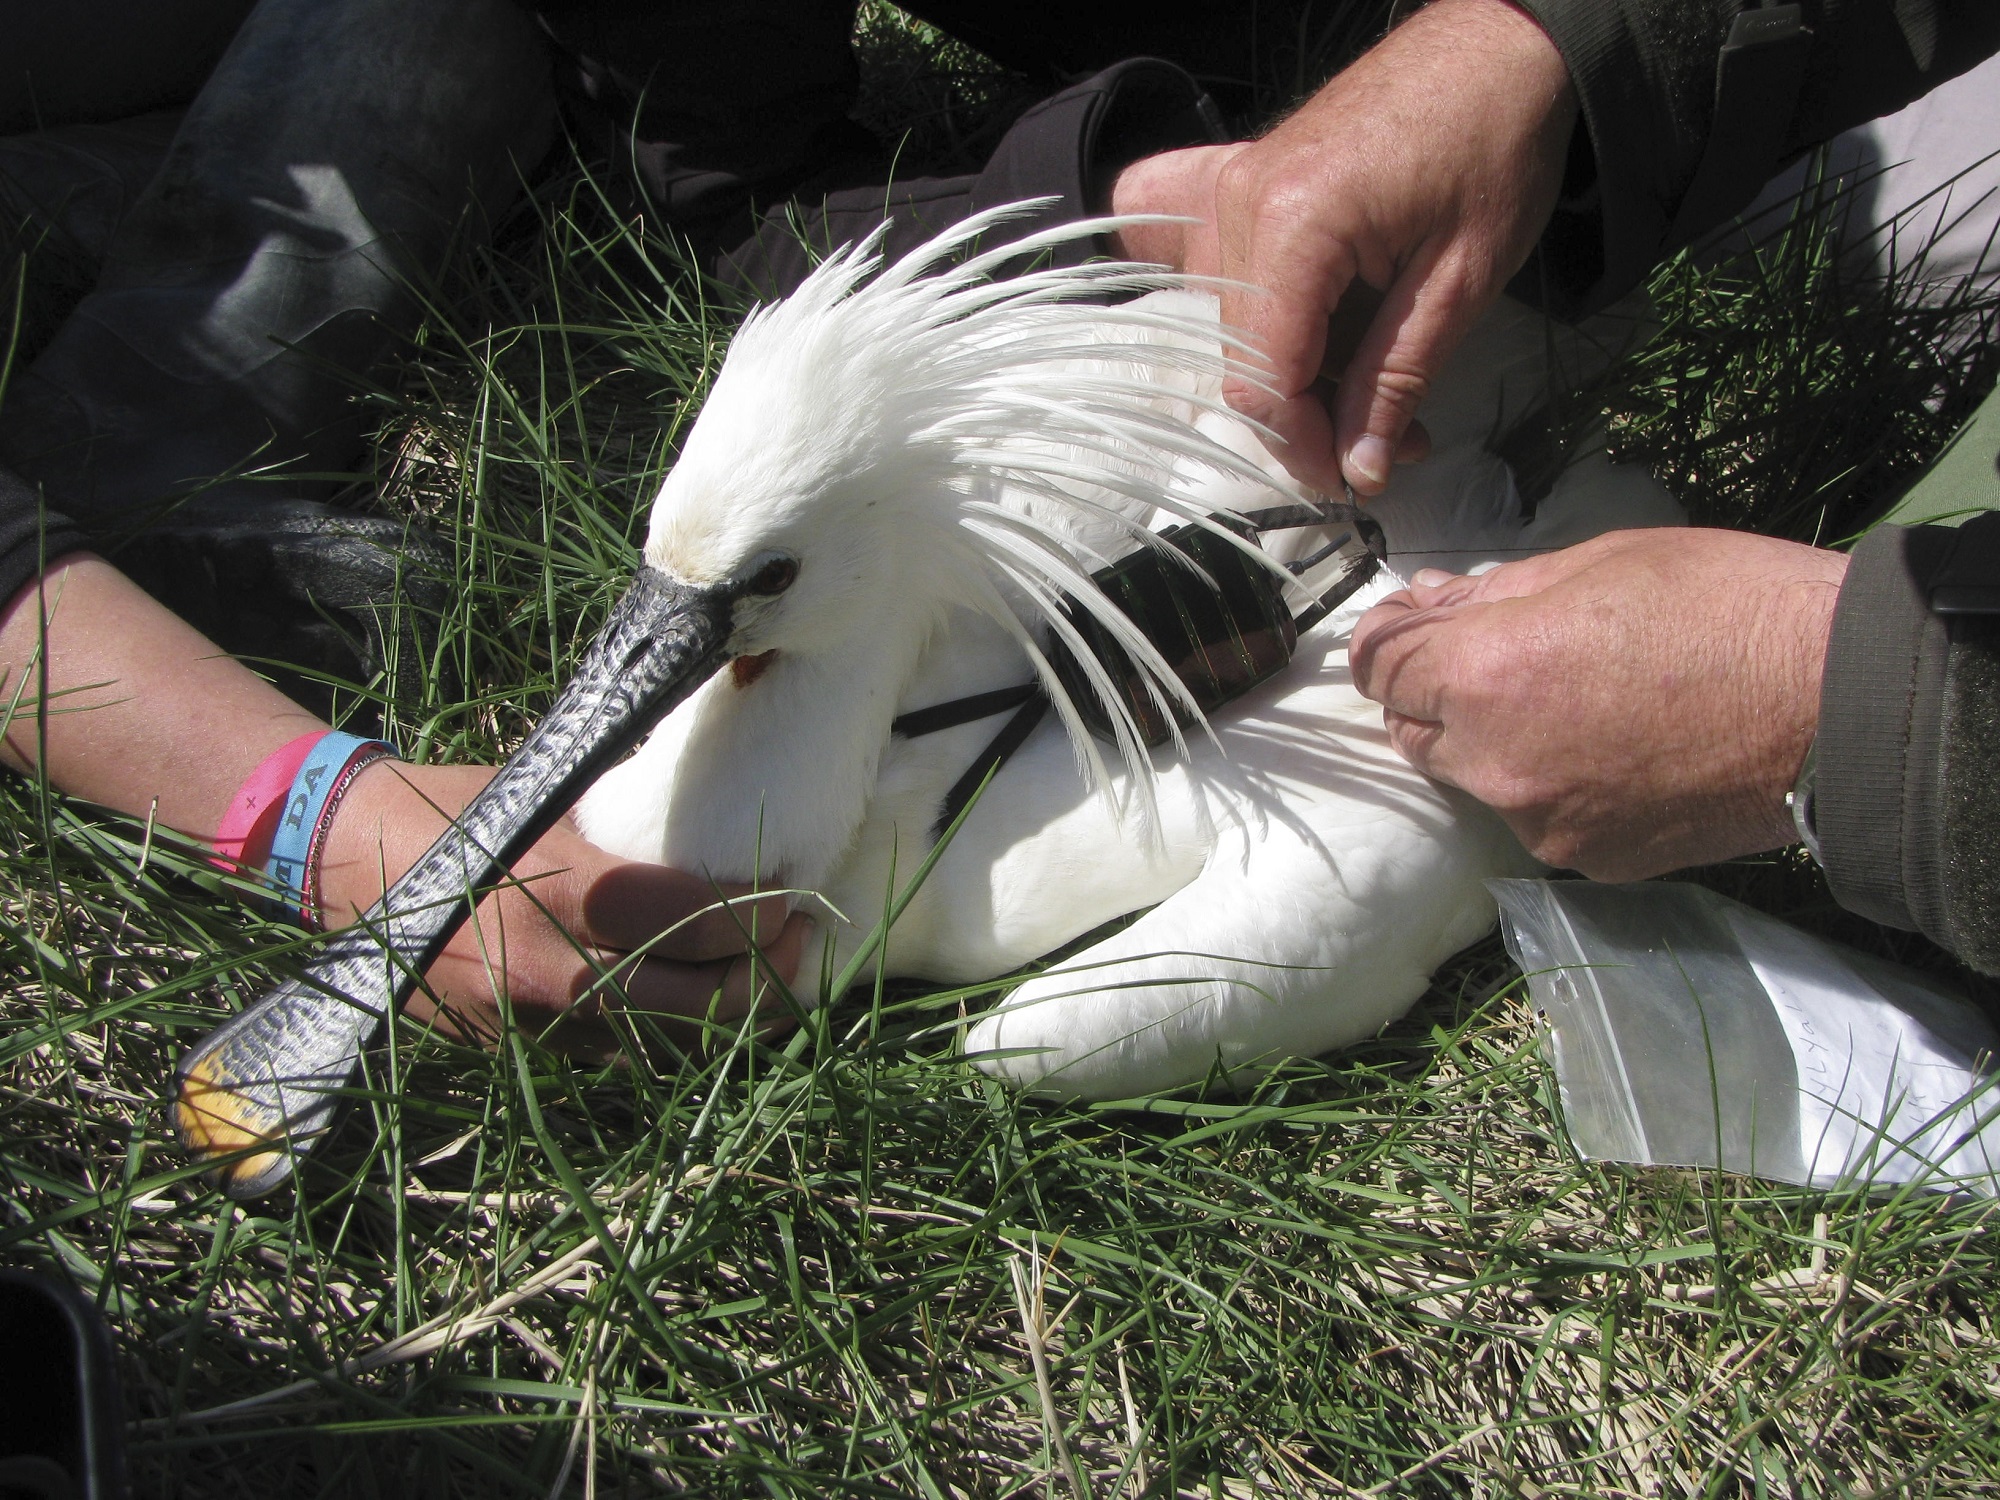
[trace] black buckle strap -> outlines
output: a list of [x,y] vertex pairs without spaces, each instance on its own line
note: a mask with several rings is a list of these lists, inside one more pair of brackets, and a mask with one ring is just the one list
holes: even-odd
[[1371,581],[1387,561],[1387,537],[1380,523],[1359,506],[1349,485],[1347,502],[1323,501],[1311,508],[1312,519],[1294,519],[1292,513],[1306,507],[1287,507],[1256,513],[1248,518],[1258,532],[1312,525],[1330,526],[1343,523],[1349,528],[1311,555],[1285,566],[1301,582],[1328,560],[1338,558],[1345,564],[1342,574],[1294,618],[1294,630],[1301,636]]
[[947,793],[932,830],[933,840],[939,838],[964,809],[988,777],[996,772],[1025,742],[1050,707],[1049,700],[1037,684],[1032,687],[1033,696],[1023,704]]
[[1025,703],[1041,691],[1039,685],[1033,682],[944,702],[898,716],[891,724],[891,732],[908,738],[920,737],[981,719]]
[[1020,748],[1051,706],[1040,684],[1033,682],[948,701],[898,716],[890,725],[893,733],[909,738],[919,737],[982,719],[1018,706],[1017,711],[947,792],[931,831],[933,841],[941,837],[985,782]]

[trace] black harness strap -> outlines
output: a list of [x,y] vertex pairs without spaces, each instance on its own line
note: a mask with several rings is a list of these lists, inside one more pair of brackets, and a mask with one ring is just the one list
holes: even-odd
[[1040,693],[1039,683],[1030,683],[955,699],[898,716],[891,724],[892,732],[908,738],[920,737],[981,719],[1024,703]]
[[969,723],[1018,706],[1018,710],[947,792],[931,831],[936,841],[959,816],[983,784],[1020,748],[1047,712],[1050,701],[1036,682],[946,702],[900,716],[892,722],[892,731],[909,739]]
[[956,819],[989,776],[995,773],[1022,745],[1039,723],[1049,707],[1049,700],[1036,684],[1031,690],[1034,695],[1023,704],[947,793],[932,830],[933,839],[939,838]]

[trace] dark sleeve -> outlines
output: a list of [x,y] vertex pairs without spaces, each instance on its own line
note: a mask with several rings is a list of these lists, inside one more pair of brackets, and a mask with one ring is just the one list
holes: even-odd
[[1856,547],[1839,597],[1822,685],[1815,816],[1829,886],[1843,906],[1886,925],[1921,931],[1982,972],[2000,975],[2000,513],[1988,512],[1960,526],[1879,526]]
[[10,601],[38,574],[44,563],[88,546],[84,533],[65,517],[47,512],[42,506],[38,492],[9,471],[0,468],[0,608]]
[[2000,49],[2000,5],[1993,0],[1812,0],[1756,7],[1741,0],[1519,0],[1561,50],[1580,98],[1581,118],[1561,201],[1535,261],[1517,286],[1563,316],[1599,308],[1639,282],[1657,261],[1743,208],[1783,162],[1846,128],[1892,112]]

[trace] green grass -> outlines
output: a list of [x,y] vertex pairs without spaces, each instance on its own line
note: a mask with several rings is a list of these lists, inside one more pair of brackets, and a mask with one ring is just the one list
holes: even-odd
[[[1048,1105],[1004,1092],[953,1060],[956,1020],[987,996],[867,986],[778,1042],[727,1034],[685,1053],[663,1040],[625,1069],[579,1068],[512,1034],[489,1056],[403,1026],[294,1193],[235,1207],[195,1181],[173,1147],[161,1098],[179,1053],[309,951],[310,941],[247,912],[173,839],[7,780],[0,789],[0,1261],[65,1275],[99,1299],[117,1334],[139,1493],[188,1496],[705,1495],[1960,1495],[2000,1485],[2000,1279],[1989,1203],[1815,1194],[1721,1174],[1595,1166],[1569,1149],[1518,977],[1492,940],[1453,961],[1410,1015],[1372,1042],[1232,1092],[1221,1079],[1136,1111]],[[648,247],[621,242],[568,179],[437,291],[442,311],[379,389],[383,506],[426,516],[451,550],[455,606],[435,662],[401,664],[377,700],[412,755],[488,761],[521,735],[629,570],[646,502],[725,347],[730,324]],[[1706,517],[1828,538],[1849,533],[1991,381],[1990,346],[1947,359],[1933,314],[1846,288],[1822,245],[1801,234],[1762,270],[1669,268],[1658,279],[1667,333],[1571,412],[1611,411],[1614,440],[1668,473]],[[1708,876],[1769,910],[1949,970],[1943,955],[1839,916],[1809,868],[1772,858]],[[926,97],[973,137],[992,76],[966,62],[965,83]]]

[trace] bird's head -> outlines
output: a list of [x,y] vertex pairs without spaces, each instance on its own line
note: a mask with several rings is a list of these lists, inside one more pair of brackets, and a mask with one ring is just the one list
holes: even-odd
[[827,262],[790,299],[754,310],[737,334],[696,421],[654,501],[644,555],[647,566],[694,588],[721,591],[731,599],[730,655],[825,650],[877,618],[887,589],[938,582],[924,554],[937,528],[921,525],[949,468],[938,443],[925,440],[922,402],[911,398],[920,376],[910,365],[924,328],[899,326],[857,282],[876,264],[864,250],[849,250]]

